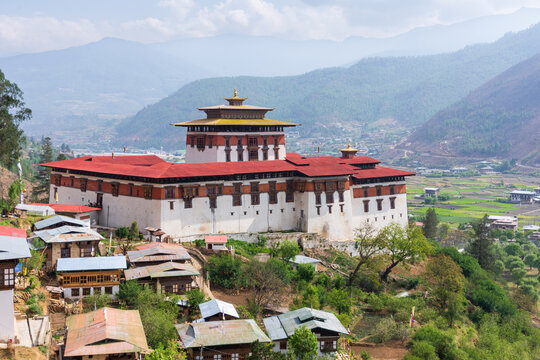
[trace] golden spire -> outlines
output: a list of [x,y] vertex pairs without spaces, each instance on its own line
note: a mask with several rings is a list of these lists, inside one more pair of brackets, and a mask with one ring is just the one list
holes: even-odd
[[237,90],[235,87],[234,92],[234,97],[237,97]]
[[225,98],[229,103],[229,105],[236,106],[241,106],[242,104],[247,98],[242,98],[237,95],[237,90],[235,87],[234,92],[234,96],[230,98]]

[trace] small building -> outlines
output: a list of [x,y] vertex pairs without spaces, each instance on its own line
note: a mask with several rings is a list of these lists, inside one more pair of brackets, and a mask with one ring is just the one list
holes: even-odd
[[540,231],[534,231],[533,233],[528,236],[528,239],[532,241],[536,241],[540,240]]
[[[20,259],[28,258],[31,256],[28,244],[25,237],[4,236],[0,236],[0,308],[2,309],[0,312],[0,342],[7,342],[14,339],[15,335],[15,330],[14,303],[13,296],[15,284],[15,268]],[[3,234],[7,232],[7,229],[2,229]],[[15,229],[13,233],[17,233]]]
[[98,244],[103,238],[100,234],[88,227],[68,225],[63,225],[59,227],[50,228],[34,231],[33,238],[34,246],[39,249],[38,240],[45,242],[45,266],[50,269],[55,267],[58,259],[63,258],[79,258],[95,256],[98,252]]
[[83,221],[75,219],[71,217],[61,215],[57,215],[52,217],[39,221],[33,224],[32,229],[33,231],[38,230],[43,230],[52,229],[64,226],[87,227],[89,227],[87,223]]
[[209,236],[205,236],[205,241],[206,249],[217,251],[226,251],[227,249],[227,236],[225,235],[207,235]]
[[512,191],[510,194],[510,201],[518,203],[532,203],[534,198],[536,194],[534,191],[523,191],[515,190],[517,191]]
[[440,189],[438,188],[429,187],[424,189],[424,196],[427,197],[437,197],[439,194]]
[[73,315],[66,319],[67,333],[64,352],[62,358],[68,360],[86,360],[90,359],[105,360],[119,359],[124,360],[139,360],[141,356],[149,351],[143,327],[138,310],[123,310],[106,307],[88,313]]
[[321,262],[320,260],[302,255],[296,255],[291,261],[293,268],[297,268],[299,264],[310,264],[314,265],[316,271],[319,271],[319,266],[318,266]]
[[468,171],[469,170],[465,167],[453,167],[451,170],[452,173],[455,174],[462,174]]
[[55,210],[45,204],[16,204],[14,213],[23,218],[29,215],[42,216],[50,216],[55,215]]
[[228,303],[217,299],[215,299],[199,304],[199,309],[201,314],[201,318],[195,322],[203,322],[225,320],[232,320],[240,318],[233,304]]
[[89,226],[96,223],[98,218],[98,213],[101,209],[100,208],[81,205],[59,204],[44,204],[34,203],[29,205],[40,206],[52,208],[56,214],[61,215],[68,216],[85,222]]
[[347,334],[348,332],[334,314],[326,311],[311,309],[306,307],[279,315],[265,318],[263,320],[266,329],[270,338],[274,343],[274,352],[287,353],[287,342],[289,337],[293,335],[296,329],[301,326],[305,326],[309,329],[316,335],[318,343],[319,355],[334,353],[337,351],[337,344],[341,334]]
[[125,270],[124,274],[126,280],[137,280],[138,284],[148,285],[158,292],[182,294],[197,287],[195,279],[200,273],[190,264],[181,264],[174,262],[166,262],[161,264],[141,267]]
[[514,216],[492,215],[487,217],[489,221],[491,221],[490,225],[489,225],[491,229],[507,230],[511,230],[516,231],[518,227],[518,217]]
[[540,230],[540,226],[536,225],[524,225],[522,229],[523,229],[524,232],[533,231],[538,231]]
[[166,262],[174,262],[182,264],[185,263],[191,263],[191,257],[187,251],[183,246],[176,244],[154,242],[135,247],[135,249],[127,252],[128,259],[131,265],[135,267],[147,266],[160,264]]
[[58,259],[56,271],[61,273],[61,284],[63,288],[64,299],[77,299],[81,297],[99,293],[113,296],[118,293],[123,269],[127,269],[126,256],[109,256],[107,257],[64,258]]
[[260,328],[253,319],[240,319],[236,320],[216,321],[196,323],[185,323],[176,325],[180,341],[180,346],[186,350],[188,360],[219,359],[228,359],[243,360],[252,352],[252,345],[255,341],[266,343],[271,341],[265,333]]

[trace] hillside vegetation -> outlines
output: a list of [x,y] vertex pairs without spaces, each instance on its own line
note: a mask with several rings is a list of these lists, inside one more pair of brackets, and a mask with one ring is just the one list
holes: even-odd
[[430,152],[441,155],[446,154],[472,156],[497,156],[520,159],[531,164],[540,163],[540,149],[538,145],[540,137],[540,71],[540,55],[536,55],[509,69],[477,89],[460,101],[437,114],[412,134],[406,147],[417,151]]
[[304,135],[332,135],[332,126],[321,130],[321,124],[356,121],[363,124],[372,123],[382,118],[394,118],[399,125],[414,126],[422,124],[440,110],[466,96],[469,92],[508,68],[540,52],[540,24],[520,33],[507,35],[495,43],[472,46],[454,53],[417,57],[373,58],[365,59],[348,68],[332,68],[315,71],[299,76],[262,78],[258,77],[234,77],[199,80],[186,85],[173,94],[157,103],[147,107],[118,125],[119,142],[141,146],[163,146],[167,148],[182,148],[182,133],[178,130],[172,131],[169,124],[173,122],[200,118],[204,115],[197,111],[197,107],[223,103],[222,97],[232,94],[232,88],[238,88],[241,95],[249,97],[248,103],[276,107],[270,115],[272,118],[300,123],[299,131]]

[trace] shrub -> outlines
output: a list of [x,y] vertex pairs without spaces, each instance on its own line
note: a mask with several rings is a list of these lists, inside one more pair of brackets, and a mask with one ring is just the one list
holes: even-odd
[[456,344],[453,342],[453,338],[449,335],[431,325],[426,325],[416,331],[413,337],[413,341],[424,341],[430,344],[434,347],[437,354],[441,359],[447,359],[449,354],[456,348]]
[[120,284],[119,291],[117,295],[118,299],[126,303],[127,305],[132,306],[136,303],[139,293],[143,291],[143,287],[138,284],[136,280],[130,280]]
[[210,258],[206,266],[210,279],[214,283],[229,289],[233,288],[237,289],[241,287],[245,284],[242,268],[242,262],[240,259],[229,256],[216,256]]
[[312,282],[315,276],[315,266],[312,264],[299,264],[297,268],[297,270],[298,278],[303,280],[309,283]]
[[371,356],[367,351],[363,350],[362,351],[360,355],[361,359],[364,360],[368,360],[372,359]]
[[274,258],[270,258],[267,262],[267,269],[271,271],[276,274],[276,276],[280,278],[285,284],[289,285],[293,276],[293,273],[289,267],[286,263],[278,259]]
[[345,290],[332,289],[328,295],[328,304],[333,308],[338,311],[339,314],[344,313],[349,314],[351,309],[351,299],[348,292]]
[[368,305],[370,306],[372,310],[377,311],[381,311],[384,307],[386,303],[387,298],[386,295],[382,294],[378,295],[373,293],[368,296],[367,301]]
[[291,261],[295,256],[299,254],[300,250],[299,246],[298,246],[297,242],[289,240],[286,240],[282,242],[281,241],[278,251],[280,258],[286,262],[287,262]]
[[346,283],[346,281],[344,277],[338,274],[334,277],[333,286],[333,287],[337,289],[341,289],[345,287]]
[[438,360],[439,358],[436,353],[435,348],[433,345],[426,341],[415,341],[411,347],[410,354],[417,357],[421,359],[430,360]]
[[374,336],[376,341],[380,343],[388,341],[393,338],[396,334],[397,330],[397,325],[394,319],[390,318],[383,318],[376,326]]
[[320,285],[324,287],[325,288],[330,288],[332,284],[331,278],[325,273],[320,273],[315,277],[314,282],[315,285]]
[[189,291],[185,294],[192,310],[197,311],[198,309],[199,304],[205,302],[205,294],[199,289],[194,289]]
[[111,299],[109,295],[105,294],[92,294],[94,295],[87,296],[83,298],[83,303],[86,311],[92,311],[95,309],[99,309],[108,305],[111,303]]

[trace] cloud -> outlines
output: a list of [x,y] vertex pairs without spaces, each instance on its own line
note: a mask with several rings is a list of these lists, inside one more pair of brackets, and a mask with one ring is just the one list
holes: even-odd
[[79,20],[60,20],[53,17],[41,16],[25,17],[0,15],[0,48],[3,54],[8,54],[26,52],[37,52],[68,47],[82,44],[98,40],[102,38],[104,34],[98,30],[95,24],[88,20],[83,19]]

